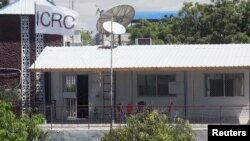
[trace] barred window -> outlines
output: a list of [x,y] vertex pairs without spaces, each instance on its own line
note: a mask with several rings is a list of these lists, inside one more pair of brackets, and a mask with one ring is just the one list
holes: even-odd
[[137,77],[138,95],[139,96],[170,96],[169,91],[168,83],[170,82],[174,82],[175,80],[175,75],[138,75]]
[[76,75],[64,75],[63,80],[63,91],[66,92],[76,92]]
[[218,96],[244,96],[244,74],[242,73],[217,73],[215,74],[205,74],[206,95],[207,96],[215,97]]

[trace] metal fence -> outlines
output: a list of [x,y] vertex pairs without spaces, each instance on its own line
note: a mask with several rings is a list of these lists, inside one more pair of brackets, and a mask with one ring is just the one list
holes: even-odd
[[[46,123],[52,126],[57,125],[70,124],[72,125],[93,127],[96,126],[109,126],[112,121],[111,118],[112,117],[114,126],[120,126],[124,124],[127,117],[131,116],[138,113],[142,113],[156,111],[161,115],[167,115],[169,123],[174,123],[177,118],[182,118],[194,124],[249,124],[249,116],[250,112],[249,109],[249,105],[226,105],[210,106],[206,105],[186,106],[181,105],[179,106],[167,105],[163,106],[153,105],[134,105],[130,104],[124,105],[117,105],[113,107],[114,111],[112,116],[111,114],[111,106],[98,106],[78,105],[74,108],[67,106],[63,105],[59,105],[53,102],[47,105],[35,104],[30,105],[36,110],[34,111],[44,114],[46,118]],[[21,104],[15,104],[13,107],[15,113],[20,115],[20,107],[17,107]]]

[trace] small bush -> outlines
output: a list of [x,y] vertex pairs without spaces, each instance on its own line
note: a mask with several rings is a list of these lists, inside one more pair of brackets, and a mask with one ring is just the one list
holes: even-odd
[[39,114],[34,114],[30,112],[28,115],[23,115],[20,117],[19,118],[14,115],[16,114],[13,113],[11,104],[0,100],[0,140],[3,141],[32,141],[36,139],[39,139],[39,137],[43,136],[45,133],[38,125],[43,123],[44,119],[43,115]]
[[146,113],[144,114],[140,113],[127,118],[127,122],[126,120],[127,125],[125,127],[121,127],[113,129],[112,129],[107,133],[106,133],[102,139],[102,141],[195,141],[195,137],[191,127],[186,121],[181,119],[177,119],[176,124],[166,124],[167,122],[167,116],[165,115],[160,115],[156,112],[151,112],[153,113]]

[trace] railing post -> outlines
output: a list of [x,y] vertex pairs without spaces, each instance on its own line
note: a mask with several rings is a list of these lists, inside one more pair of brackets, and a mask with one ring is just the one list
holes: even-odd
[[[91,116],[92,115],[88,114],[88,129],[90,129],[90,120]],[[91,107],[87,106],[88,109],[91,109],[89,108]]]
[[202,109],[202,122],[204,125],[204,111]]
[[52,128],[52,118],[53,114],[52,107],[53,109],[53,104],[51,102],[50,107],[50,115],[51,113],[50,118],[51,122],[50,120],[51,126],[51,130]]
[[222,106],[220,104],[219,110],[220,118],[219,116],[220,120],[220,124],[222,124],[222,112],[221,114],[222,110]]
[[[249,114],[248,121],[248,125],[250,125],[250,104],[249,102],[248,113]],[[249,97],[250,97],[250,96],[249,95]],[[250,100],[249,101],[250,103]]]
[[187,119],[187,112],[188,98],[188,91],[187,84],[188,84],[187,80],[188,82],[187,77],[187,72],[185,69],[184,74],[184,117],[186,121]]

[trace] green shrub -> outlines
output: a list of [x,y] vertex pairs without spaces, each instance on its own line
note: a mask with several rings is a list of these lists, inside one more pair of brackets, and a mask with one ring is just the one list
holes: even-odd
[[19,122],[21,121],[17,119],[11,110],[11,105],[5,102],[0,101],[0,137],[1,141],[25,141],[26,137],[27,139],[28,134],[26,131],[26,127],[24,122]]
[[30,113],[27,115],[23,115],[19,118],[16,117],[12,110],[12,108],[11,104],[0,100],[0,140],[3,141],[32,141],[35,139],[39,139],[44,133],[44,131],[40,128],[37,126],[42,123],[43,123],[44,119],[43,115],[39,114],[34,114]]
[[112,129],[107,133],[106,133],[102,139],[102,141],[156,141],[195,141],[195,137],[191,127],[186,121],[181,119],[177,119],[176,124],[166,124],[167,122],[167,116],[165,115],[160,115],[156,112],[151,112],[153,113],[147,113],[143,114],[141,113],[128,117],[126,121],[127,125],[125,127],[121,127]]

